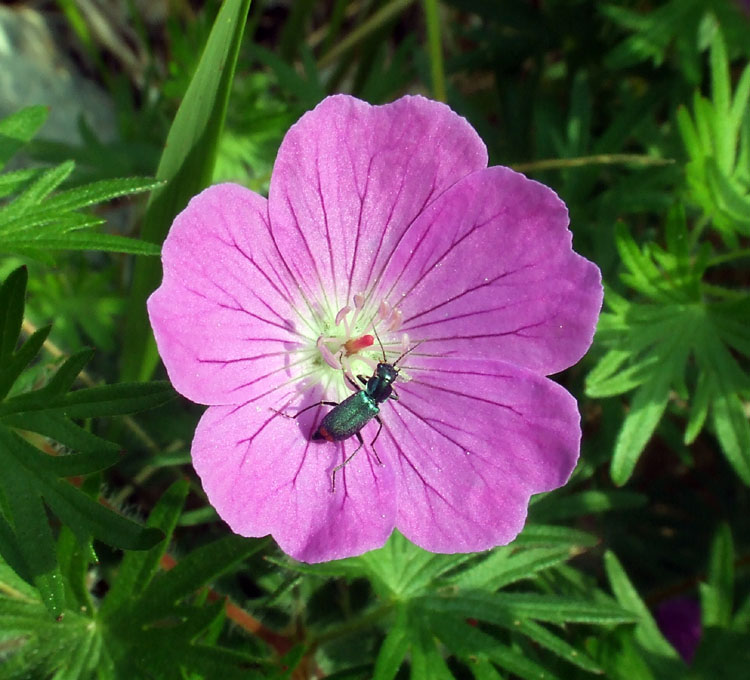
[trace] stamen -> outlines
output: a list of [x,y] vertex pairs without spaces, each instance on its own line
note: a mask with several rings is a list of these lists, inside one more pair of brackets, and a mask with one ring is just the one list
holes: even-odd
[[346,316],[351,310],[350,306],[346,306],[339,310],[335,318],[335,326],[339,326],[342,320],[344,320]]
[[324,336],[320,336],[317,341],[316,344],[321,356],[330,367],[338,370],[341,368],[341,364],[325,344]]
[[378,311],[378,315],[381,320],[385,320],[388,316],[390,312],[391,308],[389,304],[383,299],[380,304]]
[[391,312],[389,319],[389,330],[392,332],[397,331],[401,327],[403,320],[403,313],[398,309],[394,308]]
[[361,350],[374,344],[374,336],[367,334],[357,338],[353,338],[345,342],[343,346],[347,357],[357,353]]

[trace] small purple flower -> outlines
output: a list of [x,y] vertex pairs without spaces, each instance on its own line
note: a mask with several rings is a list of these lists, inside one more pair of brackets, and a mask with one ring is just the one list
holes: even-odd
[[[346,95],[327,98],[290,128],[276,158],[268,199],[234,184],[215,185],[196,196],[175,220],[163,248],[164,280],[147,304],[159,350],[175,388],[192,401],[209,405],[197,428],[192,447],[193,462],[212,505],[236,533],[247,536],[273,535],[283,550],[300,561],[315,562],[352,556],[382,546],[394,528],[426,550],[448,553],[483,550],[512,541],[524,524],[530,495],[564,485],[576,463],[581,436],[576,399],[547,377],[576,363],[590,346],[603,295],[597,267],[572,251],[566,206],[550,189],[504,167],[487,167],[486,148],[470,125],[444,105],[419,97],[405,97],[386,106],[373,106]],[[382,355],[375,333],[391,363],[407,349],[395,387],[401,399],[381,404],[383,427],[373,451],[376,421],[363,427],[364,447],[336,476],[333,494],[330,473],[360,445],[355,437],[335,443],[310,439],[331,406],[312,407],[297,418],[289,417],[322,400],[340,402],[353,392],[345,377],[371,376]]]
[[693,660],[702,635],[701,616],[701,608],[699,602],[693,597],[675,597],[660,604],[656,610],[655,615],[657,624],[663,634],[687,664],[691,664]]

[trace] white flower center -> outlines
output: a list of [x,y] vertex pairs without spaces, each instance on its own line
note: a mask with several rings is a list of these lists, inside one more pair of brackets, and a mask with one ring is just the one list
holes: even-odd
[[[370,377],[374,372],[378,362],[389,362],[388,353],[400,355],[409,348],[409,334],[398,332],[402,322],[402,313],[385,301],[368,302],[362,293],[353,296],[353,306],[347,305],[340,309],[332,320],[326,321],[325,317],[319,320],[319,331],[314,348],[308,347],[305,353],[309,358],[306,378],[298,383],[297,389],[303,393],[316,384],[323,383],[330,396],[337,394],[340,401],[361,382],[356,376]],[[408,376],[400,375],[399,380],[408,380]]]

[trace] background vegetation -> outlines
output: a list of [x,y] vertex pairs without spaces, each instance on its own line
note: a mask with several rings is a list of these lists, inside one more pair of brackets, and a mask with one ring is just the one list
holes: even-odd
[[[0,397],[0,678],[478,678],[740,678],[750,669],[750,379],[750,66],[750,17],[747,3],[718,0],[621,1],[569,0],[377,0],[165,2],[161,14],[134,0],[102,4],[60,0],[7,5],[8,12],[42,11],[74,69],[99,86],[112,106],[112,134],[81,116],[78,142],[45,140],[46,107],[24,107],[0,123]],[[557,378],[579,398],[585,428],[581,463],[567,487],[533,500],[528,526],[513,545],[476,555],[432,556],[395,535],[383,550],[315,567],[292,562],[269,540],[232,537],[206,501],[189,463],[189,444],[201,409],[176,397],[162,376],[145,316],[144,300],[161,278],[157,253],[173,217],[202,186],[229,179],[264,193],[278,146],[288,126],[330,92],[348,92],[377,104],[414,91],[446,101],[474,125],[489,147],[491,164],[509,165],[553,187],[569,205],[576,249],[600,265],[606,284],[605,307],[591,352],[580,364]],[[699,605],[702,629],[696,657],[688,665],[658,628],[653,614],[676,597]],[[671,622],[689,630],[688,615]],[[150,190],[148,201],[125,197]]]

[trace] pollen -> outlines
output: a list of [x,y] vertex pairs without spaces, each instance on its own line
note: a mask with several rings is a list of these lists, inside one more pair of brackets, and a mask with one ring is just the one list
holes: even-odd
[[358,338],[354,338],[350,339],[343,344],[344,353],[347,357],[357,353],[363,349],[372,346],[375,340],[374,335],[366,334]]

